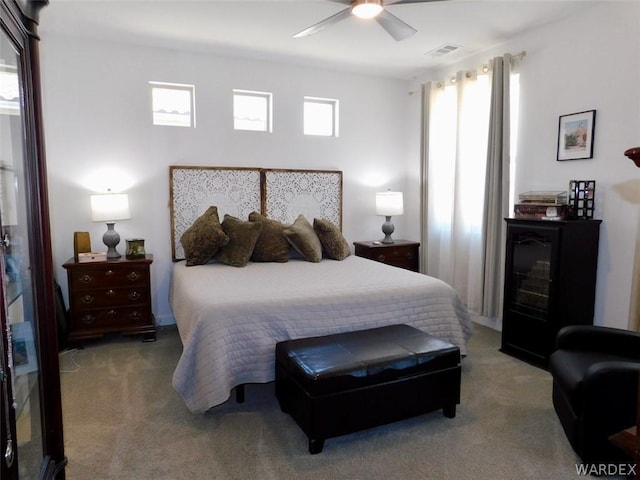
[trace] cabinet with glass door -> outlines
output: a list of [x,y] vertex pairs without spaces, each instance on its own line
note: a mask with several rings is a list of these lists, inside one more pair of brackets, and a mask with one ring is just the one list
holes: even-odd
[[0,0],[0,293],[0,478],[10,480],[64,478],[64,456],[54,288],[46,182],[44,147],[40,104],[37,35],[38,11],[48,2],[31,0]]
[[553,348],[556,334],[564,325],[593,323],[600,220],[555,221],[507,219],[507,231],[502,337],[501,351],[545,368]]

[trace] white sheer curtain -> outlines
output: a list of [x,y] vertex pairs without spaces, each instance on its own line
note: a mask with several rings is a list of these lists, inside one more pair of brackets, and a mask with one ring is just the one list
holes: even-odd
[[[501,234],[503,209],[503,188],[509,194],[509,169],[500,169],[492,159],[497,158],[509,164],[509,143],[503,144],[495,137],[502,139],[510,133],[503,123],[509,124],[509,115],[500,114],[503,104],[494,102],[492,111],[492,71],[485,74],[473,72],[460,72],[447,82],[431,82],[423,86],[422,241],[423,246],[422,271],[443,280],[453,286],[471,311],[489,316],[497,315],[494,310],[500,299],[499,291],[502,287],[501,278],[496,279],[504,265],[499,259],[503,243]],[[505,77],[507,92],[509,79],[500,68],[500,91],[504,88]],[[500,192],[494,192],[496,179],[501,185]],[[505,146],[506,153],[495,146]],[[490,119],[493,124],[490,137]],[[509,106],[508,97],[503,100]]]

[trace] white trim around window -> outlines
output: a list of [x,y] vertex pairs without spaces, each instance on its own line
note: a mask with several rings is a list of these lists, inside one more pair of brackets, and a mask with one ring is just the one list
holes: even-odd
[[326,136],[339,137],[339,100],[305,96],[304,99],[304,135]]
[[152,112],[152,123],[155,125],[185,127],[191,127],[195,128],[196,124],[195,109],[195,85],[149,81],[150,88]]
[[234,130],[262,131],[271,133],[273,128],[272,114],[273,108],[273,97],[272,93],[246,90],[233,89],[233,110]]

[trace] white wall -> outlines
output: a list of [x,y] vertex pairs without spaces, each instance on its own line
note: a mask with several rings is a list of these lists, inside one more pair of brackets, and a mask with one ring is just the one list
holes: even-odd
[[[527,54],[523,61],[517,63],[516,69],[520,74],[521,96],[515,193],[532,190],[566,190],[571,179],[596,179],[596,217],[604,220],[601,227],[597,283],[595,323],[623,328],[628,325],[632,271],[640,213],[640,171],[622,154],[627,148],[640,145],[640,2],[623,2],[589,2],[571,18],[512,39],[498,48],[452,67],[448,72],[480,65],[493,56],[526,50]],[[558,122],[559,115],[596,109],[594,159],[556,162]],[[417,83],[439,78],[444,72],[432,72],[416,80]],[[415,119],[418,110],[416,98],[411,107]]]
[[[145,237],[147,250],[156,256],[153,267],[154,311],[162,323],[173,322],[167,300],[170,271],[168,203],[168,164],[227,165],[296,168],[338,168],[344,170],[344,231],[348,241],[379,238],[381,219],[374,214],[374,193],[388,186],[405,190],[405,216],[396,218],[396,237],[419,239],[419,102],[419,84],[439,76],[429,72],[410,82],[209,55],[43,35],[41,48],[45,121],[54,248],[58,279],[66,287],[65,271],[59,266],[72,255],[72,231],[90,230],[95,248],[100,247],[104,225],[91,223],[89,210],[90,178],[105,167],[120,170],[129,180],[132,220],[115,224],[122,237]],[[516,66],[521,75],[521,107],[516,191],[566,189],[570,179],[596,179],[596,216],[602,220],[597,286],[596,323],[625,328],[628,320],[632,269],[640,221],[640,171],[622,154],[625,149],[640,144],[640,2],[588,2],[571,19],[524,34],[446,71],[480,65],[492,56],[526,50],[528,56]],[[190,83],[196,84],[197,128],[192,130],[150,126],[148,80]],[[234,132],[231,127],[231,91],[234,87],[274,92],[274,134]],[[591,109],[597,110],[594,159],[556,162],[558,116]],[[301,133],[301,100],[304,95],[338,98],[341,102],[341,136],[337,139],[303,137]]]
[[[152,269],[153,309],[159,324],[174,322],[167,302],[171,268],[168,167],[173,164],[286,168],[339,169],[344,171],[343,232],[349,241],[380,238],[383,219],[374,215],[375,192],[388,188],[405,189],[405,177],[408,83],[403,81],[211,55],[76,39],[43,34],[41,46],[44,122],[47,152],[54,258],[58,280],[66,292],[66,273],[61,265],[73,255],[73,231],[90,231],[94,251],[103,248],[101,238],[106,226],[90,222],[89,195],[101,186],[129,192],[132,220],[115,223],[122,240],[119,250],[123,254],[124,238],[144,237],[147,252],[155,254]],[[197,127],[193,129],[151,126],[149,80],[195,84]],[[272,134],[232,130],[232,88],[274,92],[274,130]],[[302,100],[305,95],[340,99],[340,138],[309,137],[302,134]],[[394,219],[397,238],[404,237],[404,224],[415,220],[408,215]]]

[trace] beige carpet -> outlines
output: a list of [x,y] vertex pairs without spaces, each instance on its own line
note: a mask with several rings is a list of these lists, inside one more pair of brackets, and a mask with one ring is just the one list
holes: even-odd
[[270,384],[247,386],[245,404],[237,404],[233,400],[202,415],[190,414],[171,385],[171,377],[181,351],[179,336],[173,326],[161,329],[156,343],[143,343],[136,339],[115,337],[88,344],[83,350],[62,353],[61,361],[66,454],[68,458],[67,478],[71,480],[128,479],[355,479],[364,480],[385,479],[562,479],[583,478],[576,473],[577,458],[569,446],[551,405],[551,381],[548,373],[499,352],[500,333],[478,325],[469,345],[469,356],[463,360],[462,399],[454,419],[445,418],[440,411],[370,430],[327,440],[322,454],[308,455],[307,439],[290,417],[280,412]]

